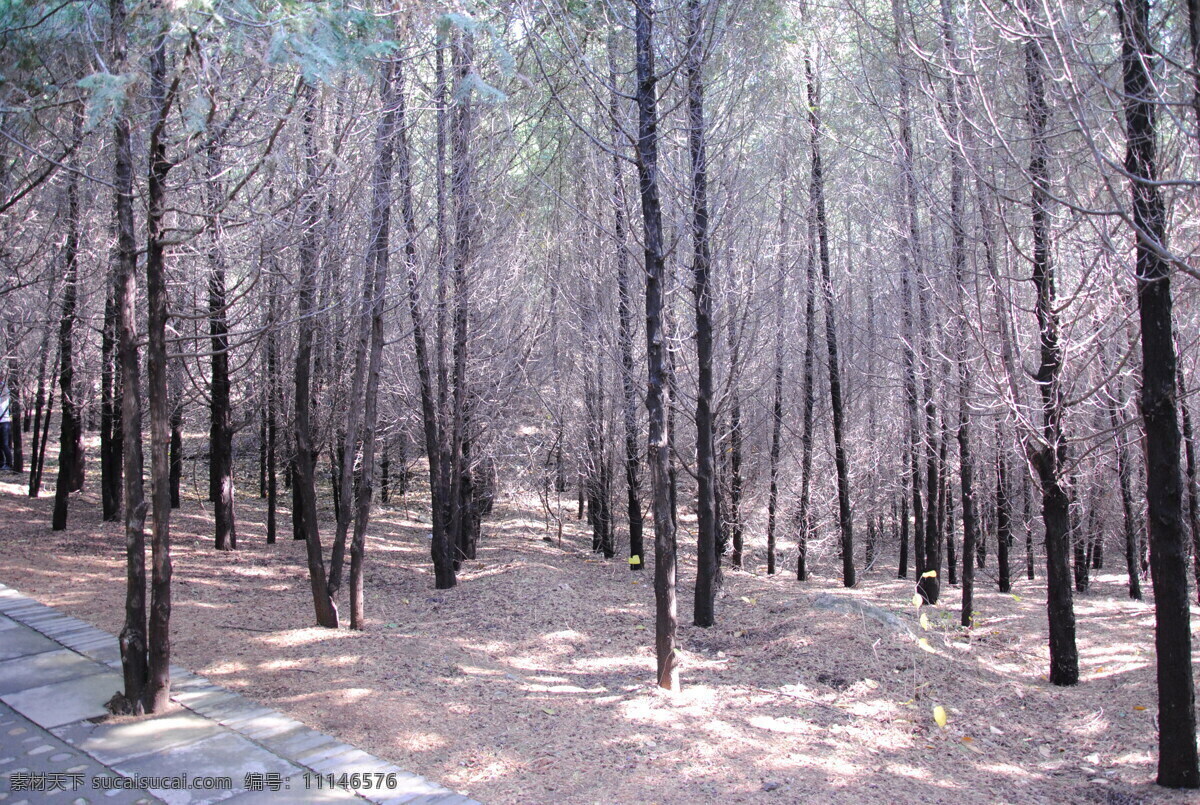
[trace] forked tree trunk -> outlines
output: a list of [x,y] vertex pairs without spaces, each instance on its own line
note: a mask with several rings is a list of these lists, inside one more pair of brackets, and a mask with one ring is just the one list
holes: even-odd
[[310,582],[317,624],[327,628],[337,628],[339,622],[336,604],[328,595],[326,573],[317,517],[314,460],[312,444],[310,375],[312,362],[314,299],[317,269],[319,201],[316,189],[320,174],[318,162],[319,155],[315,138],[316,88],[306,82],[302,90],[305,103],[303,118],[305,156],[304,161],[307,184],[302,202],[303,233],[300,242],[297,316],[299,320],[296,344],[294,413],[295,419],[296,453],[294,461],[294,521],[298,526],[296,537],[305,540]]
[[[137,324],[136,251],[133,208],[133,162],[129,118],[123,108],[117,113],[113,128],[114,169],[113,174],[116,233],[113,292],[119,324],[117,336],[121,379],[121,420],[125,515],[126,577],[125,619],[119,638],[126,706],[132,714],[145,711],[145,693],[149,678],[145,591],[146,587],[144,525],[146,510],[143,489],[143,470]],[[110,42],[112,54],[109,68],[119,73],[126,67],[127,32],[124,0],[110,0]]]

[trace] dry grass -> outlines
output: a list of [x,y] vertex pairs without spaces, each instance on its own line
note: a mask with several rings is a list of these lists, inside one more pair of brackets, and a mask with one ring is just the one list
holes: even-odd
[[[985,573],[977,599],[978,623],[970,635],[956,628],[958,589],[947,590],[943,607],[926,608],[934,624],[929,650],[873,620],[814,609],[813,594],[826,591],[891,608],[915,623],[911,585],[880,566],[847,592],[824,573],[802,586],[789,576],[766,577],[762,568],[727,572],[714,629],[690,627],[692,563],[681,564],[680,607],[683,691],[671,696],[653,687],[653,574],[631,572],[621,559],[606,562],[593,557],[573,520],[561,545],[543,541],[545,525],[534,501],[503,499],[485,525],[479,560],[466,564],[453,591],[434,591],[424,523],[399,505],[379,508],[369,541],[366,581],[369,627],[364,633],[313,628],[303,545],[287,538],[265,545],[263,502],[243,495],[238,504],[239,552],[211,550],[211,514],[195,499],[174,514],[174,661],[265,704],[490,803],[713,802],[1195,802],[1197,798],[1153,787],[1156,736],[1151,605],[1126,600],[1119,575],[1103,575],[1078,605],[1082,684],[1067,690],[1047,684],[1043,582],[1017,580],[1017,596],[999,595]],[[5,542],[0,578],[24,592],[115,633],[123,620],[123,540],[119,525],[100,523],[97,495],[88,491],[72,501],[70,530],[53,534],[48,528],[51,499],[29,500],[19,483],[0,483]],[[948,709],[949,724],[939,730],[930,713],[936,703]]]

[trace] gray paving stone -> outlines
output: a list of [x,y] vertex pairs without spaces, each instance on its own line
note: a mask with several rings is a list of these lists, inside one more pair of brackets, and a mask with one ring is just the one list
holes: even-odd
[[55,734],[109,766],[146,753],[161,753],[169,749],[201,741],[224,732],[223,728],[209,720],[186,711],[172,713],[121,723],[94,724],[87,722],[77,722],[52,730]]
[[244,728],[248,725],[275,712],[269,708],[252,705],[247,708],[226,718],[218,719],[222,725],[244,732]]
[[[9,793],[4,805],[15,799],[26,798],[33,802],[70,803],[82,798],[95,802],[129,805],[136,803],[159,803],[158,799],[146,792],[96,787],[116,774],[46,731],[0,702],[0,790]],[[36,784],[32,775],[49,775],[41,779],[57,789],[53,791],[30,791]],[[35,738],[30,742],[9,743],[27,735]],[[23,729],[19,736],[7,735],[11,729]]]
[[249,737],[262,742],[266,742],[275,737],[304,726],[298,721],[272,710],[269,714],[257,717],[242,726],[241,731]]
[[72,722],[104,715],[106,711],[105,704],[124,684],[121,675],[110,672],[96,674],[8,694],[0,697],[6,703],[40,726],[48,729]]
[[258,738],[258,742],[275,752],[286,758],[294,758],[297,753],[312,749],[324,744],[335,742],[332,738],[302,725],[301,726],[275,736]]
[[231,731],[222,730],[217,736],[114,764],[115,769],[128,776],[175,776],[187,774],[189,778],[204,777],[229,777],[233,788],[226,790],[203,790],[194,787],[177,790],[151,788],[151,792],[171,805],[203,805],[223,800],[245,790],[245,775],[249,773],[276,773],[290,777],[299,777],[301,770]]
[[8,619],[8,624],[0,634],[0,661],[7,660],[44,652],[58,650],[59,646],[56,642],[44,636],[35,630]]
[[104,670],[102,666],[68,649],[58,649],[0,662],[0,695],[32,687],[98,673]]

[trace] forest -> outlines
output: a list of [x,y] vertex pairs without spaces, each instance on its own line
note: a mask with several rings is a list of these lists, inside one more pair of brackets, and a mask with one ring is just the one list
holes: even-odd
[[[228,681],[362,741],[376,740],[370,707],[423,724],[379,749],[493,801],[651,801],[637,775],[660,775],[664,801],[749,801],[774,791],[835,801],[1173,801],[1199,785],[1192,644],[1200,593],[1200,492],[1192,418],[1200,376],[1200,0],[824,0],[0,0],[0,371],[11,410],[11,476],[3,478],[2,580],[119,632],[125,715],[155,714],[170,705],[172,661],[224,670]],[[521,744],[490,718],[557,735],[559,753]],[[467,680],[517,685],[486,716]],[[585,748],[593,728],[615,749],[601,762]],[[309,663],[312,680],[277,672]]]

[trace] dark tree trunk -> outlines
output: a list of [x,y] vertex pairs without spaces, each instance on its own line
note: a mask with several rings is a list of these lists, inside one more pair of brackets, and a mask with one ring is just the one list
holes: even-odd
[[362,451],[361,472],[356,492],[350,575],[351,629],[365,629],[363,574],[366,532],[370,519],[373,489],[380,372],[384,342],[383,319],[385,309],[392,200],[392,173],[396,135],[405,125],[404,96],[399,61],[390,60],[381,65],[381,99],[384,109],[377,131],[377,160],[372,185],[373,196],[371,230],[372,237],[371,252],[367,261],[371,282],[364,278],[363,320],[369,323],[369,349],[367,355],[356,355],[355,381],[359,375],[358,364],[364,357],[367,362],[364,406],[361,431]]
[[900,527],[900,549],[897,578],[908,578],[909,546],[910,536],[909,525],[908,496],[902,493],[900,497]]
[[176,360],[175,370],[172,374],[170,393],[171,398],[170,413],[170,444],[169,459],[170,469],[169,473],[170,503],[172,509],[180,509],[181,501],[180,490],[183,466],[183,455],[182,432],[184,421],[184,409],[182,387],[182,378],[178,376],[180,368]]
[[[643,514],[641,509],[639,489],[640,458],[636,408],[637,396],[633,353],[634,323],[633,319],[631,277],[626,232],[627,228],[625,191],[622,170],[623,135],[620,128],[621,110],[616,71],[616,36],[614,32],[608,39],[609,74],[610,86],[609,112],[611,119],[611,145],[614,150],[612,164],[612,197],[616,243],[618,306],[618,338],[621,364],[623,433],[624,439],[624,465],[627,497],[626,506],[629,534],[629,564],[631,571],[642,571],[645,566],[645,553],[643,537]],[[561,441],[559,447],[559,464],[561,468]]]
[[[401,120],[396,154],[396,162],[402,217],[405,229],[405,245],[404,249],[409,312],[413,326],[414,355],[418,374],[425,446],[428,463],[431,494],[431,557],[434,567],[436,589],[449,589],[456,585],[453,550],[448,530],[446,497],[449,491],[444,481],[442,437],[444,432],[439,415],[440,408],[429,358],[425,325],[421,313],[416,245],[418,228],[412,196],[412,181],[409,151],[405,126]],[[444,148],[442,137],[442,108],[439,102],[438,119],[439,153],[438,214],[439,244],[443,238],[441,165]],[[444,96],[444,86],[439,78],[439,96]],[[439,272],[444,261],[439,248]],[[438,50],[439,77],[441,63],[441,46]]]
[[741,568],[743,563],[744,543],[744,530],[741,511],[744,483],[742,468],[743,458],[743,441],[741,403],[739,388],[740,358],[739,339],[732,312],[728,320],[730,347],[730,384],[729,393],[730,415],[729,446],[729,511],[727,519],[732,542],[731,567]]
[[216,550],[232,550],[237,548],[235,517],[232,445],[233,433],[228,350],[229,346],[225,264],[220,245],[223,230],[221,212],[223,193],[220,177],[222,169],[218,142],[214,139],[207,146],[207,178],[205,189],[210,216],[207,254],[208,270],[208,308],[212,355],[211,362],[209,498],[214,504]]
[[[136,250],[133,210],[133,163],[129,118],[123,109],[117,114],[113,130],[114,169],[113,174],[116,233],[113,296],[119,323],[117,335],[120,366],[122,452],[125,508],[126,582],[125,621],[119,637],[126,705],[131,713],[145,712],[145,693],[149,678],[145,591],[146,587],[144,526],[146,507],[143,495],[141,423],[139,392],[138,339],[136,329]],[[110,0],[111,69],[120,73],[125,69],[127,41],[124,0]]]
[[[61,432],[59,462],[52,522],[52,530],[65,530],[67,523],[69,494],[83,487],[83,452],[80,413],[74,387],[74,345],[73,332],[77,317],[79,230],[80,222],[79,199],[79,175],[73,170],[69,175],[66,191],[67,204],[66,219],[67,234],[63,252],[64,287],[59,332],[59,383],[62,397]],[[78,105],[73,111],[73,129],[76,142],[82,137],[83,109]]]
[[[39,378],[38,401],[38,411],[34,419],[34,447],[31,459],[31,468],[28,495],[35,498],[40,494],[49,429],[54,405],[55,384],[50,382],[47,396],[44,374]],[[57,349],[51,369],[51,376],[57,374],[59,358]]]
[[836,316],[828,244],[828,231],[825,206],[825,188],[820,149],[820,105],[818,85],[811,59],[806,57],[805,64],[808,95],[811,144],[812,197],[817,231],[817,241],[825,308],[825,323],[834,442],[835,466],[837,481],[840,540],[844,586],[853,587],[856,583],[853,549],[853,539],[849,480],[844,435],[844,416],[836,331]]
[[1159,751],[1157,782],[1166,787],[1200,788],[1200,764],[1197,753],[1195,704],[1186,562],[1187,554],[1180,483],[1180,438],[1175,398],[1176,374],[1169,261],[1162,255],[1166,245],[1166,210],[1158,186],[1155,121],[1157,90],[1148,73],[1156,55],[1149,36],[1149,0],[1117,0],[1116,7],[1122,35],[1122,57],[1127,145],[1125,168],[1131,180],[1133,220],[1136,238],[1136,266],[1142,349],[1142,384],[1141,407],[1146,436],[1147,500],[1151,572],[1155,603],[1155,640],[1157,660]]
[[173,102],[174,88],[168,90],[166,83],[166,31],[157,34],[150,62],[150,95],[155,108],[155,117],[149,138],[149,158],[147,188],[147,246],[145,258],[148,308],[147,379],[151,433],[151,466],[153,527],[151,544],[152,560],[151,599],[148,635],[149,675],[145,696],[146,712],[162,712],[170,703],[170,637],[171,591],[169,449],[170,432],[166,334],[168,315],[168,298],[165,257],[166,180],[173,163],[168,160],[166,149],[168,116]]
[[797,581],[804,581],[808,579],[807,548],[814,518],[810,509],[812,459],[813,449],[813,417],[815,405],[816,301],[817,274],[816,259],[816,227],[815,208],[810,195],[807,219],[806,285],[805,296],[805,350],[803,359],[801,445],[801,487],[796,520],[798,549],[797,566]]
[[675,525],[672,511],[669,444],[670,436],[666,413],[670,403],[667,387],[667,346],[663,331],[665,266],[658,181],[657,81],[653,49],[653,0],[635,2],[635,26],[638,122],[637,163],[643,221],[646,286],[646,324],[648,379],[646,402],[649,418],[649,463],[652,486],[652,507],[655,530],[655,572],[657,685],[675,691],[679,686],[676,642],[677,622],[675,589],[676,563]]
[[337,628],[339,621],[336,603],[328,597],[326,573],[317,517],[314,460],[312,443],[310,374],[312,362],[314,299],[317,270],[319,201],[316,190],[320,174],[315,136],[316,116],[316,88],[307,82],[303,88],[305,106],[303,116],[305,154],[304,159],[307,183],[302,203],[303,232],[299,250],[300,275],[298,281],[298,330],[296,344],[294,413],[295,419],[296,453],[294,461],[294,503],[293,520],[297,527],[296,536],[305,540],[310,582],[317,624],[327,628]]
[[449,501],[450,507],[450,535],[454,545],[456,565],[466,558],[470,519],[469,498],[464,487],[470,483],[467,422],[470,390],[467,383],[469,301],[478,213],[473,193],[473,169],[472,140],[475,118],[468,81],[473,69],[474,51],[472,33],[458,32],[452,51],[452,64],[456,86],[451,133],[451,192],[455,222],[452,250],[454,301],[452,357],[453,391],[451,420]]
[[1012,509],[1008,473],[1009,461],[999,429],[997,433],[996,496],[996,530],[998,573],[998,590],[1003,593],[1011,593],[1011,579],[1009,549],[1012,543]]
[[[120,304],[117,294],[118,262],[121,258],[119,251],[114,255],[112,275],[106,286],[106,298],[104,320],[101,337],[101,430],[100,439],[102,516],[105,521],[119,521],[121,517],[122,499],[122,436],[120,402],[122,395],[119,352]],[[119,239],[121,222],[117,221]]]
[[713,395],[713,360],[712,297],[710,285],[711,261],[707,196],[707,175],[704,115],[703,111],[702,42],[703,17],[699,0],[689,0],[687,8],[688,26],[686,65],[688,109],[688,138],[691,163],[691,216],[693,293],[695,307],[698,384],[696,407],[696,476],[698,488],[697,511],[697,572],[694,605],[694,625],[703,627],[714,626],[717,564],[717,528],[715,491],[716,475],[712,405]]
[[1059,324],[1055,290],[1055,278],[1050,249],[1050,205],[1047,131],[1050,111],[1045,96],[1046,63],[1039,40],[1043,23],[1037,19],[1032,0],[1025,0],[1028,30],[1026,42],[1027,116],[1030,129],[1030,164],[1032,223],[1032,268],[1040,346],[1040,363],[1036,378],[1041,393],[1043,418],[1041,446],[1032,448],[1032,460],[1041,480],[1047,561],[1047,600],[1050,652],[1050,683],[1057,685],[1074,685],[1078,680],[1078,656],[1075,637],[1075,621],[1069,562],[1069,523],[1068,500],[1061,476],[1065,455],[1065,438],[1063,432],[1062,352],[1059,343]]
[[1177,382],[1185,459],[1188,518],[1189,529],[1191,533],[1193,568],[1197,594],[1200,598],[1200,488],[1198,484],[1192,421],[1190,409],[1187,403],[1188,396],[1185,384],[1182,366],[1177,366]]
[[781,191],[779,211],[777,269],[775,296],[776,301],[774,313],[775,319],[772,420],[771,440],[769,454],[769,469],[770,481],[767,508],[767,573],[772,576],[776,571],[776,515],[779,495],[778,480],[783,423],[784,357],[784,301],[786,285],[786,261],[789,220],[786,214],[786,194],[787,176],[785,162],[780,183]]

